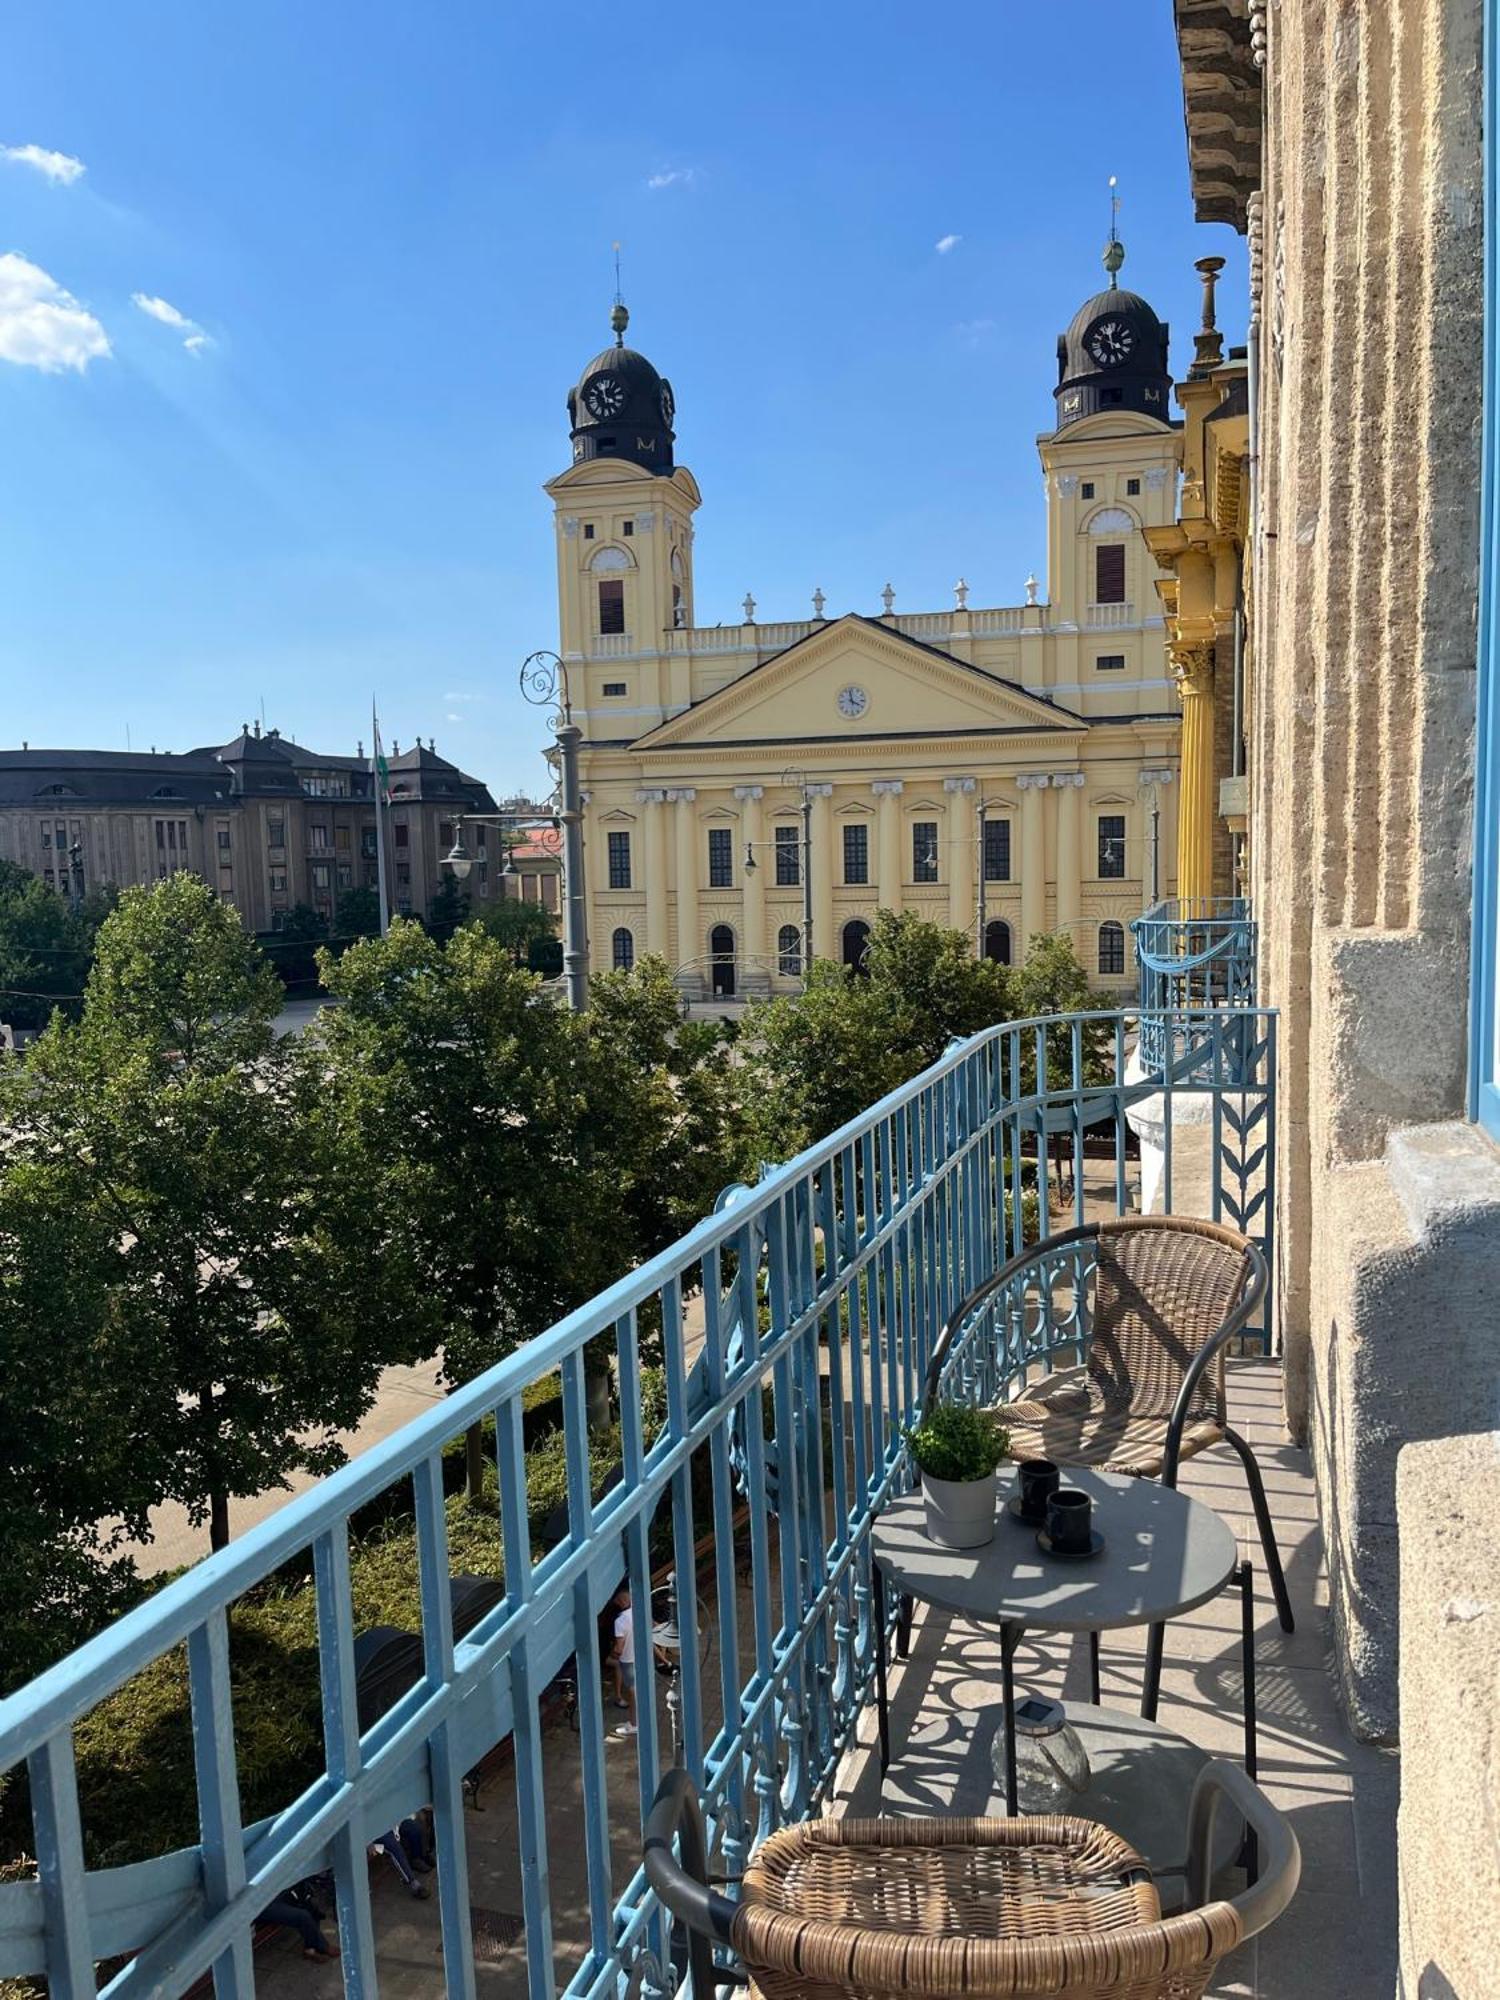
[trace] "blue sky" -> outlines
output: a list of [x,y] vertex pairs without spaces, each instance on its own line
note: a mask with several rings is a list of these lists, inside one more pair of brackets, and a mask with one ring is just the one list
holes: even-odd
[[977,604],[1019,602],[1028,570],[1043,574],[1043,506],[1033,437],[1050,422],[1056,334],[1099,280],[1109,174],[1120,176],[1127,281],[1174,323],[1174,366],[1185,369],[1197,307],[1196,256],[1230,256],[1221,320],[1238,340],[1243,245],[1191,220],[1169,0],[911,5],[500,4],[493,0],[278,0],[206,8],[198,0],[11,0],[0,52],[0,741],[175,748],[224,739],[253,714],[315,746],[352,749],[376,692],[388,737],[421,735],[499,788],[542,783],[540,716],[514,692],[519,659],[556,638],[552,526],[542,483],[569,462],[565,391],[608,334],[612,240],[621,240],[632,339],[675,383],[679,455],[705,493],[695,553],[698,620],[737,620],[747,588],[767,619],[805,616],[820,585],[832,610],[876,611],[888,576],[900,611],[941,608],[962,573]]

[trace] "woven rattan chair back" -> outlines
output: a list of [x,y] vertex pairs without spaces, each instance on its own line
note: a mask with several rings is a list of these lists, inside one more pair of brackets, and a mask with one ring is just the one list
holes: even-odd
[[1220,1957],[1240,1940],[1241,1924],[1233,1906],[1214,1902],[1185,1916],[1162,1921],[1155,1888],[1134,1850],[1102,1826],[1072,1819],[975,1820],[821,1820],[782,1830],[761,1846],[746,1874],[732,1926],[734,1946],[752,1976],[751,1992],[765,2000],[938,2000],[971,1995],[1003,2000],[1043,1994],[1062,2000],[1199,2000]]
[[[1140,1416],[1169,1417],[1191,1362],[1222,1326],[1252,1276],[1243,1240],[1217,1225],[1188,1218],[1121,1219],[1099,1225],[1093,1285],[1091,1336],[1085,1363],[1094,1394],[1104,1405]],[[1197,1382],[1187,1416],[1189,1423],[1204,1418],[1223,1426],[1226,1416],[1223,1350]]]

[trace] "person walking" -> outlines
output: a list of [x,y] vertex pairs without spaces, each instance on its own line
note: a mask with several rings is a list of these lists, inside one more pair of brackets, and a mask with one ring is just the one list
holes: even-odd
[[623,1583],[615,1595],[616,1611],[611,1661],[626,1704],[627,1720],[613,1731],[617,1737],[632,1737],[638,1733],[636,1693],[635,1643],[633,1610],[628,1583]]

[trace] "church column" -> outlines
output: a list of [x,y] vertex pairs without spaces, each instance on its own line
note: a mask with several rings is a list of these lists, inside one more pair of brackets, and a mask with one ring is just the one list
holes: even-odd
[[1081,925],[1081,830],[1084,777],[1081,772],[1053,775],[1052,786],[1059,789],[1056,863],[1057,929],[1067,935],[1075,950],[1082,956]]
[[838,959],[842,944],[835,934],[833,908],[834,857],[831,800],[833,785],[826,784],[808,784],[806,789],[812,803],[810,834],[810,865],[813,911],[813,956]]
[[676,863],[675,895],[677,926],[676,949],[678,985],[689,994],[702,993],[704,982],[702,963],[687,964],[704,959],[705,945],[699,934],[697,853],[698,827],[696,811],[696,790],[690,787],[670,789],[665,796],[675,803]]
[[876,900],[878,906],[898,914],[902,906],[901,823],[899,801],[904,788],[902,780],[879,780],[872,783],[871,790],[877,801],[877,821]]
[[[742,933],[740,941],[741,983],[747,991],[765,991],[769,984],[769,969],[766,959],[765,896],[766,871],[770,858],[764,848],[762,832],[762,785],[735,786],[734,796],[741,806],[745,850],[740,859],[742,882]],[[752,870],[744,864],[752,850],[756,864]]]
[[1044,797],[1049,778],[1042,774],[1022,774],[1015,780],[1022,795],[1020,836],[1022,897],[1021,902],[1021,934],[1017,959],[1023,960],[1033,937],[1042,933],[1045,921]]
[[1182,700],[1181,777],[1178,807],[1178,896],[1184,900],[1207,899],[1212,895],[1212,848],[1215,808],[1213,776],[1214,764],[1214,655],[1212,645],[1196,644],[1171,648],[1171,667]]
[[669,961],[668,923],[669,887],[665,846],[664,810],[667,794],[662,788],[640,790],[636,796],[642,809],[644,850],[643,864],[647,909],[645,948],[649,954]]
[[947,796],[947,869],[950,887],[949,925],[953,928],[972,935],[976,919],[974,856],[976,823],[971,801],[976,788],[974,776],[949,776],[944,779],[944,789]]

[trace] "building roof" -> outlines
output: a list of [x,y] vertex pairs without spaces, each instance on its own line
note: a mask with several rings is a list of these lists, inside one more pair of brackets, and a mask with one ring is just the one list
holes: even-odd
[[[369,800],[374,796],[365,757],[311,751],[274,731],[242,732],[222,747],[204,746],[185,753],[30,748],[0,751],[0,805],[66,806],[68,801],[94,806],[225,805],[244,797],[307,798],[301,773],[324,771],[347,773],[351,778],[349,798]],[[403,793],[415,800],[460,800],[474,810],[495,810],[488,787],[421,743],[388,759],[391,772],[403,776]]]

